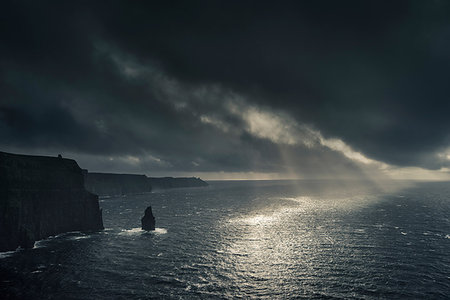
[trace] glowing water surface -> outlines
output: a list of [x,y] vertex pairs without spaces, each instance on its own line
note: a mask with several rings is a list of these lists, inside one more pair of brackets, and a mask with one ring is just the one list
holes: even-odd
[[[98,233],[68,233],[39,242],[34,249],[0,255],[0,292],[3,297],[93,299],[121,298],[126,299],[255,298],[329,298],[390,299],[394,298],[439,299],[448,298],[450,289],[450,183],[392,183],[382,187],[360,182],[302,181],[271,181],[267,182],[212,182],[210,187],[201,189],[186,189],[157,192],[146,195],[104,199],[100,203],[103,209],[106,230]],[[138,225],[147,205],[152,205],[157,223],[155,232],[143,232]]]

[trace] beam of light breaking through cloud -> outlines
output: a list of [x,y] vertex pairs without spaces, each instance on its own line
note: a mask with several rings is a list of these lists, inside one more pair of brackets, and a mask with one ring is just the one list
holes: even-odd
[[[295,119],[286,112],[278,111],[253,104],[246,99],[245,95],[239,94],[218,85],[206,85],[198,86],[186,85],[167,75],[153,66],[135,64],[131,58],[127,59],[105,46],[111,58],[125,77],[131,80],[145,80],[150,85],[158,88],[157,95],[160,101],[170,102],[176,111],[188,112],[195,116],[202,124],[212,126],[226,133],[238,135],[246,132],[258,138],[266,139],[278,145],[300,146],[312,149],[326,148],[340,154],[363,168],[367,165],[379,174],[383,174],[393,178],[418,178],[422,176],[436,179],[445,178],[449,175],[442,168],[439,172],[425,171],[420,168],[400,168],[368,157],[361,152],[355,150],[341,139],[335,137],[329,138],[324,137],[319,130],[310,125],[301,123]],[[228,176],[218,173],[211,178],[222,178]],[[247,177],[258,176],[253,173],[247,173]],[[279,175],[271,174],[270,178],[279,178]],[[239,121],[238,125],[234,122],[229,123],[229,119]],[[295,177],[295,172],[291,168],[290,175]],[[219,105],[221,113],[217,113]],[[441,154],[446,158],[446,154]],[[197,166],[197,162],[192,163]],[[260,177],[264,177],[261,172]],[[236,178],[240,177],[232,175]]]

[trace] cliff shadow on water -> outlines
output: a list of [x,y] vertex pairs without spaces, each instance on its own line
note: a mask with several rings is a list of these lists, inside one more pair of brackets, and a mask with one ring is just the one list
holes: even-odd
[[75,160],[56,157],[33,156],[12,154],[0,152],[0,251],[14,250],[18,247],[28,248],[33,247],[35,241],[54,235],[71,231],[94,231],[103,229],[102,215],[98,200],[98,196],[87,191],[84,186],[84,179],[82,171]]

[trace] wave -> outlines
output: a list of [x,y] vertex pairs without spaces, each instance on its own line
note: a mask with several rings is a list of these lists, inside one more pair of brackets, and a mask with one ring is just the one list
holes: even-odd
[[73,236],[67,239],[72,240],[77,240],[86,239],[91,237],[91,235],[82,235],[78,236]]
[[159,234],[165,234],[167,233],[167,229],[163,228],[155,228],[155,229],[154,233]]
[[72,240],[74,241],[88,238],[92,237],[92,234],[88,234],[78,231],[70,231],[72,232],[67,232],[47,237],[47,238],[36,241],[35,241],[34,245],[32,249],[38,249],[47,247],[50,242],[56,239],[61,239]]
[[150,234],[165,234],[167,233],[167,229],[163,228],[155,228],[155,230],[153,231],[146,231],[139,227],[135,227],[137,228],[127,229],[122,229],[120,233],[119,231],[119,235],[131,236],[135,235]]
[[0,252],[0,259],[2,259],[7,258],[12,256],[16,253],[23,250],[21,248],[20,249],[19,247],[18,249],[11,251]]
[[45,239],[41,240],[35,242],[33,248],[31,249],[37,249],[46,247],[45,243],[49,242],[50,238]]
[[124,229],[121,230],[121,232],[119,232],[119,235],[134,235],[141,234],[145,232],[145,231],[141,229],[143,228],[137,227],[138,228],[133,228],[128,230]]

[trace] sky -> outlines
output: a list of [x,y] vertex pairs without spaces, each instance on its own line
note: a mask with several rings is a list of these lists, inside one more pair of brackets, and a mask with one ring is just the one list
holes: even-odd
[[145,174],[152,176],[198,176],[207,179],[361,178],[426,179],[450,180],[450,1],[402,1],[2,1],[0,12],[0,151],[75,158],[81,167],[92,171]]

